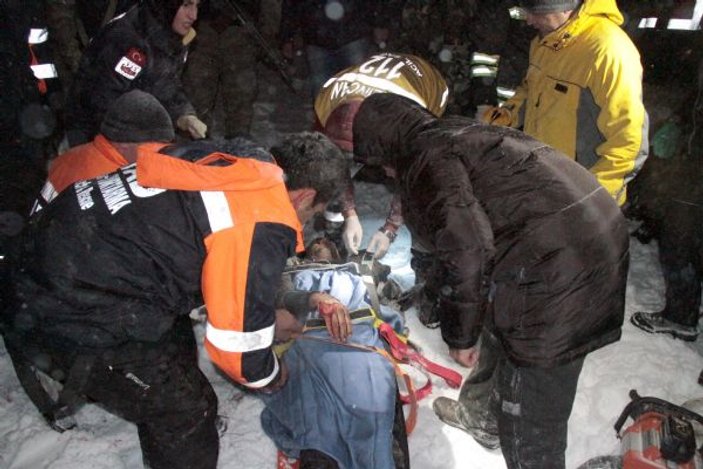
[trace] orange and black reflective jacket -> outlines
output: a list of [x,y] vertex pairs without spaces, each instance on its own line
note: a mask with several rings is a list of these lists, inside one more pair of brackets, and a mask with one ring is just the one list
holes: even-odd
[[[127,165],[128,161],[124,157],[103,135],[98,134],[92,142],[73,147],[52,160],[48,173],[47,181],[42,189],[38,203],[40,207],[51,201],[68,186],[78,181],[95,178],[116,170],[120,167]],[[155,142],[141,145],[141,149],[157,151],[167,144]]]
[[135,163],[101,177],[73,184],[31,218],[18,253],[12,260],[16,328],[40,332],[65,347],[76,349],[108,349],[130,341],[156,341],[172,327],[176,315],[187,314],[204,300],[208,313],[205,346],[213,361],[233,379],[250,387],[263,387],[275,379],[280,368],[271,348],[274,326],[274,296],[286,261],[302,243],[301,227],[283,182],[283,171],[274,164],[216,153],[194,163],[143,150]]

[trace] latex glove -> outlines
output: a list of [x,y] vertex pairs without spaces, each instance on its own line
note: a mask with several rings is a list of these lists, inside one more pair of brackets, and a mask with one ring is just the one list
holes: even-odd
[[358,250],[360,246],[363,235],[363,229],[360,223],[357,215],[350,215],[345,220],[342,236],[342,239],[349,254],[354,255],[358,254]]
[[325,322],[327,330],[332,338],[345,343],[352,330],[352,325],[348,309],[339,300],[328,294],[319,292],[311,295],[310,302],[319,312]]
[[470,368],[474,367],[477,363],[479,358],[479,350],[476,346],[466,349],[456,349],[450,348],[449,353],[452,359],[459,364],[465,367]]
[[179,129],[183,131],[188,132],[193,139],[202,139],[206,137],[207,133],[207,125],[200,120],[197,116],[190,114],[186,115],[183,115],[178,118],[176,124]]
[[490,107],[482,114],[481,120],[485,123],[493,125],[506,126],[510,126],[512,119],[512,114],[511,110],[505,107]]

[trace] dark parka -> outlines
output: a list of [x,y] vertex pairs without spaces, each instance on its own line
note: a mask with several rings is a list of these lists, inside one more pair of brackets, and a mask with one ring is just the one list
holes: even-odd
[[[109,23],[94,37],[84,52],[66,102],[66,125],[70,135],[80,131],[83,137],[79,140],[90,141],[97,133],[104,114],[111,103],[122,94],[133,89],[139,89],[155,96],[167,110],[173,121],[184,114],[196,114],[183,90],[180,78],[188,53],[182,38],[171,29],[171,22],[182,2],[169,1],[159,2],[154,0],[143,2]],[[83,143],[76,139],[70,144]]]
[[521,365],[555,366],[569,361],[619,339],[623,322],[629,239],[626,222],[615,202],[589,172],[546,145],[515,130],[481,124],[471,119],[454,116],[439,120],[407,99],[388,94],[377,94],[365,99],[353,124],[355,152],[359,161],[396,168],[404,217],[415,241],[434,254],[436,261],[431,278],[439,297],[442,337],[451,348],[465,349],[475,345],[483,323],[496,330],[512,360]]

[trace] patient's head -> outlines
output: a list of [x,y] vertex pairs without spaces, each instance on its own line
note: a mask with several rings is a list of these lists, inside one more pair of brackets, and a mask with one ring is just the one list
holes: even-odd
[[333,242],[327,238],[323,237],[319,237],[312,240],[308,245],[305,252],[305,260],[311,262],[327,262],[336,263],[341,261],[341,257],[338,250]]

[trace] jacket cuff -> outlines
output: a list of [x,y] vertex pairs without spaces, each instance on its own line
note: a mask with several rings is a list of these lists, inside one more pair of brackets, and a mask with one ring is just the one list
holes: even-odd
[[289,291],[284,294],[282,302],[284,308],[291,312],[298,320],[304,320],[310,310],[309,303],[309,299],[313,292],[303,291]]
[[439,305],[439,309],[440,325],[443,339],[450,348],[464,349],[472,347],[478,342],[482,329],[482,318],[480,314],[481,307],[474,303],[466,303],[449,300],[440,296]]

